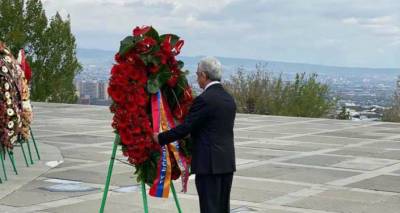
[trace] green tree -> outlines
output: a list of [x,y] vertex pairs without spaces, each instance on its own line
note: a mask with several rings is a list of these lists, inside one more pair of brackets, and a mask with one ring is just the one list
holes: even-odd
[[24,46],[26,40],[26,36],[24,28],[24,0],[0,0],[0,33],[1,31],[0,38],[1,40],[5,41],[10,49],[14,54],[18,52],[20,48]]
[[6,42],[15,55],[21,47],[25,49],[33,71],[32,80],[31,96],[32,100],[39,101],[75,103],[77,100],[73,83],[74,76],[82,69],[76,57],[76,43],[70,27],[70,18],[63,20],[58,13],[48,21],[41,0],[35,0],[0,0],[0,32],[5,32],[0,35],[0,39]]
[[282,75],[276,76],[271,73],[266,71],[264,66],[257,64],[255,72],[250,72],[246,74],[244,69],[240,68],[235,75],[231,76],[230,80],[224,83],[225,86],[231,93],[234,97],[238,106],[238,111],[246,113],[264,114],[290,116],[309,117],[321,117],[326,115],[335,105],[335,101],[328,97],[329,91],[328,85],[317,82],[317,74],[306,75],[305,73],[297,74],[293,81],[284,81]]
[[296,74],[294,82],[288,82],[284,90],[285,92],[283,96],[285,99],[284,106],[278,112],[279,115],[285,115],[305,117],[320,117],[325,115],[334,104],[328,97],[329,91],[328,85],[321,83],[317,81],[317,74],[311,74],[308,76],[304,73]]
[[350,120],[351,118],[350,112],[348,111],[347,110],[345,106],[343,106],[341,112],[337,115],[337,119],[342,120]]
[[[226,88],[228,88],[235,98],[237,103],[238,103],[239,111],[246,113],[269,114],[263,106],[269,97],[269,95],[265,95],[271,91],[269,91],[271,78],[270,73],[264,72],[262,65],[256,65],[256,72],[248,74],[244,74],[247,72],[243,68],[239,68],[236,75],[231,76],[231,80],[224,83]],[[259,95],[264,93],[264,97]]]
[[383,114],[382,121],[393,122],[400,122],[400,95],[398,91],[395,91],[393,96],[393,100],[392,105],[391,107],[385,110],[384,110]]

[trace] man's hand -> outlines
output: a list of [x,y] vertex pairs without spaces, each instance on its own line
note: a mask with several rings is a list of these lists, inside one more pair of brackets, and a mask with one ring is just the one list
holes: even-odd
[[158,134],[160,133],[153,133],[153,141],[157,143],[158,145],[159,143],[158,138]]

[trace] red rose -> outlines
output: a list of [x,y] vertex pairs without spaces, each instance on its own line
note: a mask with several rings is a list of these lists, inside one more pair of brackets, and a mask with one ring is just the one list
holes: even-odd
[[178,81],[178,77],[175,75],[173,75],[167,82],[168,86],[171,87],[175,87]]
[[117,65],[113,65],[113,66],[111,70],[111,75],[116,75],[117,74],[119,70]]
[[157,44],[156,40],[154,40],[154,39],[150,37],[145,37],[147,38],[143,39],[142,43],[147,46],[152,46],[156,44]]
[[114,58],[116,59],[114,60],[118,63],[122,63],[123,62],[123,58],[121,57],[119,53],[117,53]]
[[145,72],[143,71],[139,72],[139,74],[138,81],[143,84],[146,84],[148,79],[148,78]]
[[133,64],[135,62],[137,53],[136,54],[134,50],[133,50],[129,51],[129,52],[125,54],[126,61],[131,64]]
[[159,71],[159,67],[155,65],[153,65],[149,68],[149,72],[153,74],[158,72]]
[[113,100],[118,103],[122,102],[124,98],[123,96],[125,95],[121,92],[123,91],[117,90],[119,89],[115,90],[111,87],[108,88],[108,93]]
[[157,56],[160,60],[161,64],[165,65],[166,63],[167,65],[168,56],[160,52],[156,53],[155,56]]
[[127,67],[126,68],[126,77],[127,79],[131,79],[137,81],[139,78],[140,74],[139,72],[141,71],[134,69],[134,67],[133,66],[129,66]]
[[146,104],[146,97],[142,96],[137,96],[136,99],[138,105],[141,106],[145,106]]
[[130,145],[134,144],[134,141],[131,133],[125,129],[121,129],[119,132],[120,136],[121,136],[121,140],[124,145]]
[[141,133],[141,129],[138,127],[136,127],[132,129],[132,132],[135,134],[140,134]]
[[163,52],[168,54],[169,53],[171,52],[171,46],[170,42],[171,40],[171,36],[169,35],[167,35],[164,40],[161,44],[161,48]]
[[135,57],[134,66],[138,69],[145,69],[146,67],[146,66],[142,59],[136,54],[134,57]]
[[133,36],[138,36],[142,35],[146,33],[150,30],[150,26],[141,26],[143,27],[138,27],[134,28],[133,32]]
[[184,45],[184,41],[183,40],[179,40],[175,45],[174,47],[175,51],[175,55],[178,55],[179,54],[182,47]]

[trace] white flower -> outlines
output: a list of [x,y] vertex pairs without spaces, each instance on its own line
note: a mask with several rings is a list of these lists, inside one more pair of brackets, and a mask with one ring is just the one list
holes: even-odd
[[7,99],[7,105],[11,105],[12,103],[11,99]]
[[8,108],[7,111],[7,115],[9,116],[13,116],[14,114],[14,110],[10,108]]
[[8,72],[8,68],[6,66],[2,66],[2,72],[7,73]]
[[13,136],[10,140],[10,141],[13,145],[17,140],[17,136]]
[[23,101],[22,104],[23,109],[30,111],[32,111],[31,106],[30,100],[26,100],[28,101]]
[[12,130],[10,131],[8,131],[8,136],[12,136],[14,133],[14,131]]
[[6,99],[10,99],[10,93],[9,92],[5,92],[5,95]]
[[7,56],[6,55],[5,60],[6,62],[11,63],[12,62],[11,57]]
[[13,121],[9,121],[8,124],[8,128],[11,129],[14,127],[14,122]]
[[7,82],[4,84],[4,86],[5,90],[9,90],[10,86]]

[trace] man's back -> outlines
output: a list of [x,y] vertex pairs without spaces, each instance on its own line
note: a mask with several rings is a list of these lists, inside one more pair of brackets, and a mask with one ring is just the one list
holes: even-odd
[[235,163],[234,140],[233,130],[236,110],[236,106],[233,98],[223,88],[221,84],[215,84],[206,89],[198,98],[201,98],[205,103],[206,110],[207,115],[201,125],[198,125],[198,128],[192,130],[192,136],[194,143],[192,165],[192,172],[196,174],[217,174],[230,173],[236,171]]
[[199,87],[206,90],[194,100],[187,115],[182,123],[166,132],[154,135],[154,140],[163,146],[164,145],[183,138],[190,134],[193,140],[191,172],[196,174],[195,183],[199,198],[201,213],[230,213],[230,195],[233,178],[233,173],[236,169],[235,163],[234,136],[233,130],[236,110],[236,105],[234,99],[224,89],[220,83],[222,75],[222,65],[215,57],[206,57],[199,62],[196,74]]

